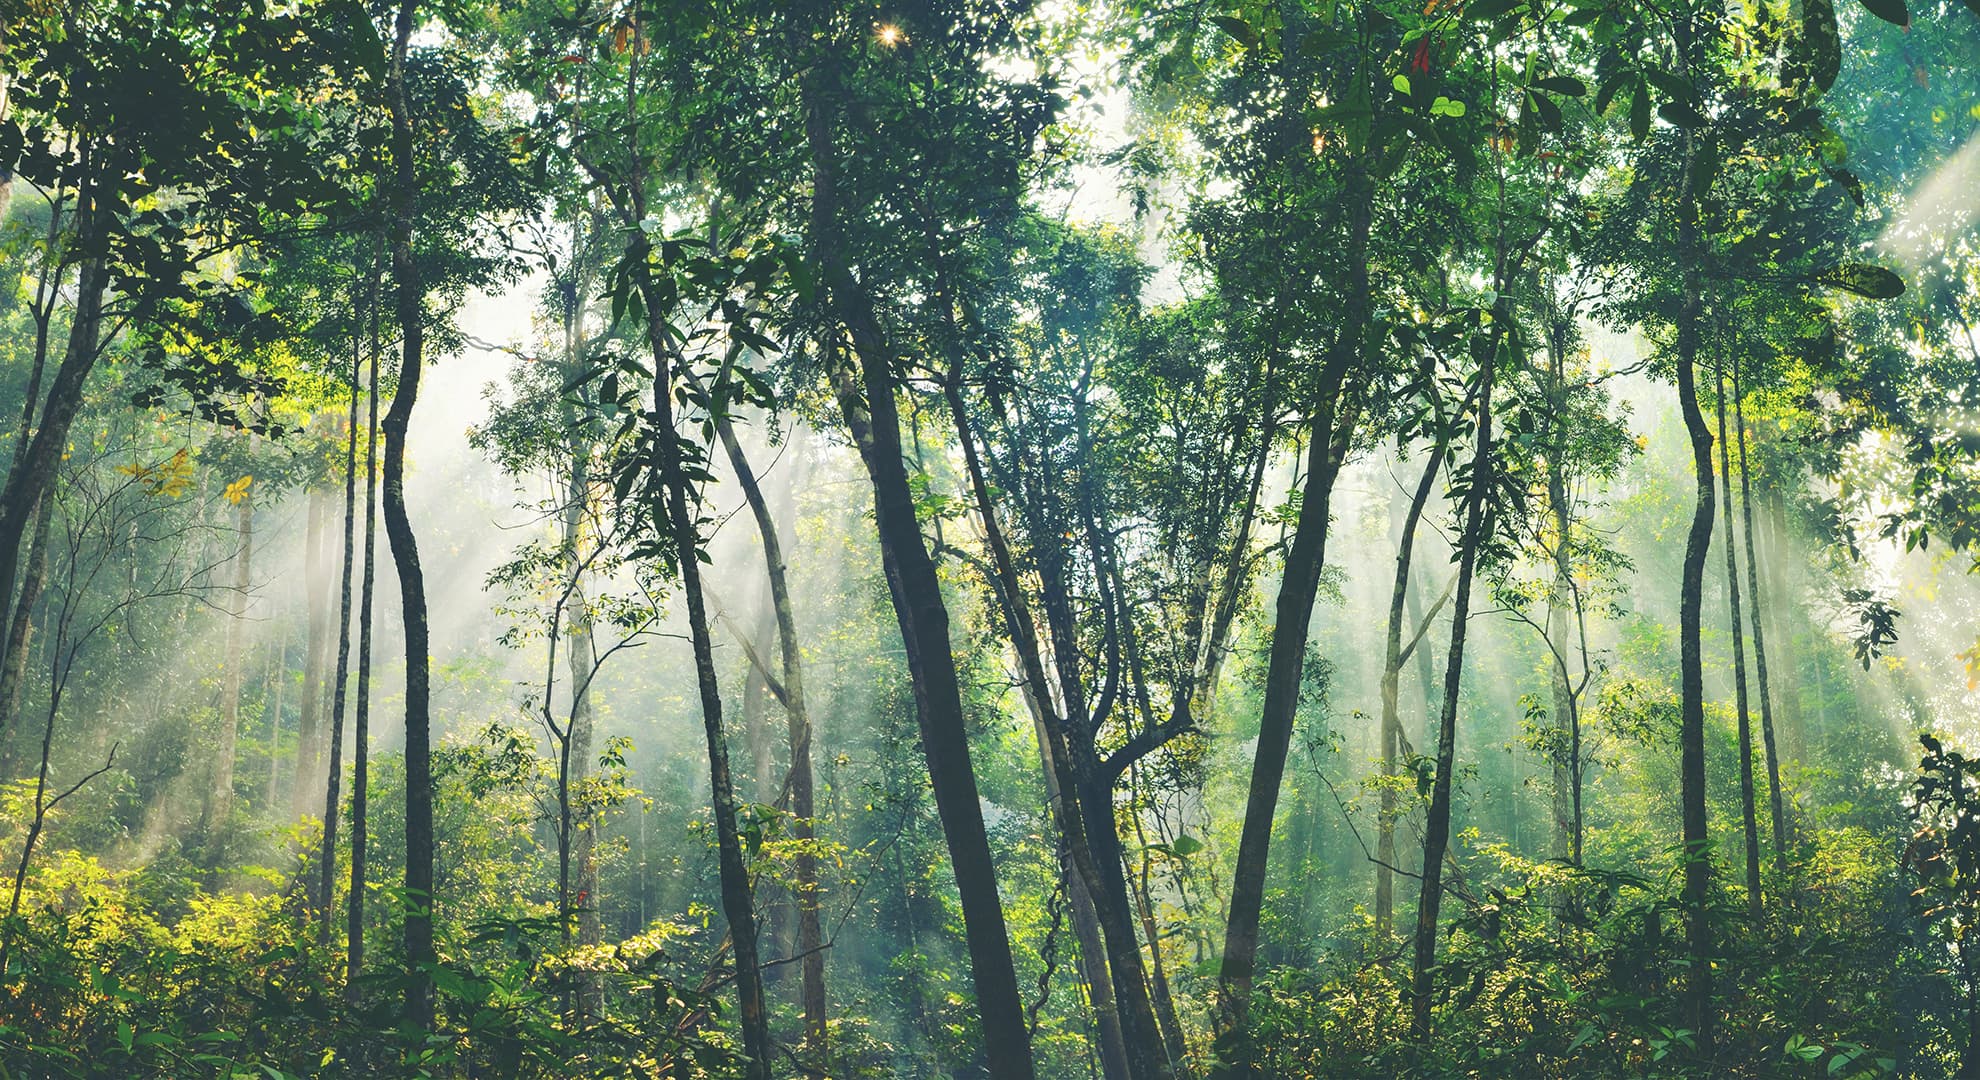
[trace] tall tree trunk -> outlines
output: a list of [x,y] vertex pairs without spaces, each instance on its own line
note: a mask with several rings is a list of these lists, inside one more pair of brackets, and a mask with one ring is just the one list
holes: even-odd
[[1785,815],[1773,710],[1765,629],[1767,606],[1760,587],[1759,567],[1756,550],[1752,493],[1748,468],[1746,428],[1737,367],[1733,382],[1741,496],[1742,529],[1747,565],[1755,664],[1759,691],[1762,737],[1768,780],[1771,823],[1776,869],[1784,875],[1787,869],[1787,849],[1790,839]]
[[367,402],[365,469],[365,519],[363,565],[358,614],[358,650],[353,721],[353,755],[349,883],[346,899],[346,1004],[354,1006],[360,1002],[359,982],[364,956],[365,885],[367,880],[368,824],[369,719],[378,504],[377,500],[379,415],[378,411],[379,339],[379,314],[375,304],[371,317]]
[[1472,585],[1480,546],[1490,537],[1492,509],[1488,494],[1493,484],[1493,440],[1491,407],[1498,339],[1496,333],[1481,370],[1476,425],[1476,441],[1469,475],[1463,530],[1460,540],[1452,625],[1439,718],[1436,767],[1426,821],[1410,992],[1412,1041],[1426,1043],[1431,1031],[1431,996],[1439,914],[1443,891],[1443,873],[1450,829],[1457,717]]
[[[1168,1076],[1173,1067],[1152,1005],[1128,899],[1113,811],[1112,776],[1103,774],[1089,745],[1074,751],[1065,733],[1069,725],[1057,715],[1033,616],[995,508],[961,391],[952,381],[946,393],[977,512],[994,564],[996,589],[1008,633],[1019,656],[1028,699],[1041,715],[1040,732],[1054,814],[1067,857],[1099,925],[1106,954],[1105,969],[1113,982],[1109,996],[1116,1008],[1130,1077]],[[1068,662],[1060,665],[1061,694],[1067,715],[1086,715],[1078,674]],[[1065,659],[1075,655],[1068,640],[1070,619],[1061,590],[1045,598],[1049,608],[1056,600],[1063,610],[1054,618],[1056,655]],[[1061,585],[1055,574],[1041,566],[1049,590]]]
[[[319,944],[328,947],[333,937],[337,839],[340,822],[344,722],[351,647],[356,511],[356,454],[359,418],[361,331],[353,334],[344,472],[344,504],[337,629],[337,649],[333,680],[323,818],[324,826],[320,860],[319,907]],[[367,306],[376,302],[383,259],[374,258]]]
[[1786,760],[1805,760],[1805,726],[1802,709],[1800,666],[1795,648],[1793,616],[1795,609],[1787,573],[1790,559],[1794,557],[1784,498],[1779,485],[1772,485],[1765,496],[1770,593],[1774,600],[1766,610],[1771,618],[1777,665],[1787,676],[1779,681],[1781,755]]
[[920,531],[913,492],[905,469],[892,366],[895,358],[870,303],[839,250],[837,237],[843,226],[837,186],[837,154],[819,71],[805,78],[806,137],[813,157],[812,237],[823,284],[834,319],[850,336],[860,371],[859,383],[842,370],[836,396],[873,487],[876,525],[885,570],[908,661],[924,755],[957,886],[983,1034],[986,1061],[992,1080],[1030,1080],[1035,1075],[1028,1027],[1017,981],[973,768],[957,670],[949,639],[949,619],[939,578]]
[[[763,548],[771,611],[779,643],[780,683],[777,695],[786,712],[789,765],[788,777],[793,838],[800,842],[794,868],[801,980],[800,1003],[804,1020],[803,1052],[808,1076],[823,1076],[826,1048],[827,1003],[817,855],[813,848],[816,809],[811,727],[804,685],[802,652],[788,580],[788,568],[778,522],[736,433],[732,417],[726,409],[719,413],[717,429],[726,455],[757,526]],[[767,776],[759,775],[759,782],[768,793]]]
[[[1300,696],[1312,612],[1323,568],[1333,487],[1349,453],[1360,410],[1359,399],[1347,384],[1348,372],[1359,362],[1370,309],[1368,253],[1372,196],[1370,179],[1356,166],[1347,180],[1350,221],[1346,259],[1351,271],[1342,323],[1321,375],[1311,413],[1306,484],[1277,599],[1260,721],[1229,907],[1220,977],[1220,1029],[1242,1043],[1249,995],[1255,970],[1271,835]],[[1247,1053],[1229,1055],[1236,1071],[1249,1070]]]
[[206,833],[209,843],[226,834],[231,814],[239,723],[239,705],[244,678],[246,625],[251,585],[254,498],[251,485],[241,495],[236,507],[238,547],[225,646],[225,668],[220,710],[218,740],[213,768],[212,782],[205,808]]
[[[1701,1058],[1710,1058],[1712,989],[1711,864],[1706,788],[1703,667],[1701,636],[1703,579],[1714,521],[1714,484],[1711,434],[1699,404],[1695,375],[1699,344],[1702,301],[1703,250],[1699,235],[1698,206],[1691,190],[1699,155],[1695,135],[1688,128],[1680,135],[1684,149],[1677,214],[1677,250],[1682,298],[1676,326],[1676,381],[1679,404],[1691,446],[1696,496],[1682,566],[1680,589],[1680,792],[1684,869],[1683,900],[1689,961],[1683,1007]],[[1693,50],[1693,16],[1684,12],[1677,20],[1678,52],[1688,77]]]
[[300,817],[314,808],[319,751],[325,711],[325,684],[323,658],[330,628],[326,593],[322,586],[328,577],[323,566],[324,536],[328,527],[328,492],[314,487],[308,492],[304,550],[303,587],[306,605],[306,633],[295,770],[291,795],[292,813]]
[[[657,326],[649,326],[648,335],[655,363],[653,460],[663,492],[654,509],[655,525],[669,530],[687,611],[710,770],[711,798],[717,834],[721,903],[728,926],[734,957],[747,1075],[752,1080],[769,1080],[771,1052],[751,888],[738,830],[736,804],[711,633],[700,571],[701,537],[689,503],[690,484],[681,437],[676,431],[672,397],[676,366]],[[643,233],[634,242],[632,256],[637,282],[652,318],[658,320],[669,310],[647,271],[648,251]],[[633,191],[635,221],[644,219],[643,191]]]
[[1399,813],[1395,778],[1400,775],[1405,738],[1399,707],[1401,669],[1404,663],[1403,636],[1416,532],[1442,464],[1445,446],[1440,442],[1425,452],[1426,460],[1401,522],[1390,599],[1381,686],[1381,745],[1383,773],[1390,780],[1381,787],[1377,851],[1375,917],[1378,934],[1385,937],[1393,931],[1394,893],[1394,868],[1396,864],[1395,824]]
[[34,614],[46,581],[48,548],[55,501],[53,489],[44,491],[39,500],[27,562],[6,640],[5,658],[0,660],[0,782],[12,777],[11,732],[19,715],[26,679],[28,653],[34,636]]
[[[14,598],[22,540],[45,494],[51,489],[67,448],[69,431],[82,404],[87,380],[102,352],[103,305],[109,277],[102,257],[89,257],[80,267],[65,354],[51,382],[32,437],[24,426],[18,437],[27,441],[25,453],[17,453],[0,494],[0,612]],[[87,185],[77,199],[75,249],[90,252],[98,240],[97,214]],[[81,151],[86,163],[90,149],[84,140]]]
[[1718,428],[1719,472],[1723,485],[1724,551],[1733,655],[1746,887],[1749,917],[1757,922],[1763,914],[1750,713],[1747,686],[1740,584],[1737,565],[1730,446],[1726,424],[1726,384],[1722,363],[1717,369],[1716,415]]
[[384,420],[383,516],[400,586],[406,650],[405,729],[406,787],[406,837],[404,951],[408,978],[405,995],[406,1018],[415,1032],[432,1030],[435,1006],[431,968],[436,961],[433,937],[434,892],[433,781],[430,746],[429,631],[424,578],[416,538],[406,509],[404,466],[409,419],[417,400],[423,365],[425,291],[412,243],[417,211],[418,180],[415,173],[414,138],[405,66],[408,43],[415,28],[417,0],[403,0],[397,14],[390,62],[391,160],[393,167],[392,273],[402,340],[402,356],[396,392]]

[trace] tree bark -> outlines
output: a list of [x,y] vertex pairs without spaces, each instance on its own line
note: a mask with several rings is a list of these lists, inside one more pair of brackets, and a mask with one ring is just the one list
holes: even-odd
[[812,242],[832,317],[849,335],[860,373],[859,383],[843,369],[836,379],[836,397],[873,486],[876,524],[885,570],[908,661],[925,759],[957,886],[984,1038],[985,1057],[992,1080],[1030,1080],[1035,1075],[1029,1030],[1017,981],[973,768],[957,670],[949,639],[949,620],[940,580],[922,537],[903,457],[893,369],[894,357],[872,307],[840,251],[836,239],[843,226],[837,188],[837,150],[816,71],[805,78],[806,135],[813,158]]
[[1759,693],[1762,737],[1768,781],[1771,823],[1776,870],[1785,875],[1787,868],[1787,850],[1791,839],[1785,814],[1773,709],[1765,629],[1768,606],[1763,600],[1755,541],[1753,500],[1748,469],[1746,428],[1737,367],[1732,383],[1737,434],[1743,536],[1747,565],[1755,664]]
[[418,0],[403,0],[396,15],[389,74],[393,208],[391,256],[397,315],[402,337],[402,357],[395,395],[384,419],[383,512],[385,527],[400,586],[406,650],[405,725],[406,791],[406,837],[404,949],[408,980],[404,997],[408,1023],[416,1031],[432,1030],[436,1006],[431,968],[436,962],[433,933],[434,893],[433,779],[430,746],[429,631],[424,577],[416,538],[407,511],[404,484],[405,449],[411,413],[417,401],[423,365],[425,291],[413,246],[418,189],[414,157],[414,138],[405,66],[409,41],[415,28]]
[[353,758],[349,884],[346,900],[346,1004],[354,1006],[360,1002],[359,985],[364,956],[365,891],[368,850],[368,818],[369,720],[377,517],[378,433],[379,315],[375,305],[371,315],[371,347],[369,351],[365,469],[365,520],[363,566],[358,615],[358,649],[353,722]]
[[[804,684],[802,650],[788,581],[788,568],[778,523],[737,434],[730,414],[725,408],[718,416],[717,429],[723,448],[755,521],[763,548],[770,603],[780,651],[780,684],[777,695],[786,712],[789,765],[788,777],[793,837],[800,845],[795,861],[795,900],[798,916],[797,950],[800,957],[800,1003],[804,1020],[803,1055],[808,1076],[824,1076],[827,1006],[817,855],[811,846],[815,835],[815,782],[812,758],[812,733]],[[758,764],[762,792],[769,793],[766,764]]]
[[307,493],[303,586],[306,604],[306,630],[294,784],[291,794],[292,813],[299,817],[313,809],[313,795],[317,793],[318,757],[325,713],[324,658],[329,631],[326,594],[322,586],[327,579],[322,560],[328,511],[326,491],[314,487]]
[[[1370,308],[1368,253],[1372,196],[1369,178],[1358,169],[1349,178],[1350,225],[1346,256],[1350,271],[1343,322],[1320,377],[1308,437],[1307,480],[1276,603],[1260,722],[1228,914],[1220,976],[1220,1030],[1241,1042],[1256,961],[1271,835],[1299,700],[1312,612],[1323,568],[1333,486],[1347,458],[1359,416],[1359,400],[1346,384],[1348,372],[1359,362]],[[1231,1055],[1234,1072],[1249,1070],[1241,1053]]]
[[[1682,135],[1684,160],[1677,211],[1677,253],[1682,297],[1676,325],[1676,379],[1678,399],[1691,447],[1696,496],[1683,559],[1680,587],[1680,792],[1684,869],[1683,900],[1689,961],[1683,1004],[1701,1058],[1709,1058],[1711,1041],[1712,931],[1709,906],[1712,874],[1706,790],[1703,665],[1701,636],[1703,579],[1715,517],[1712,436],[1699,405],[1695,376],[1699,344],[1703,272],[1697,201],[1690,191],[1699,153],[1689,128]],[[1692,17],[1687,13],[1677,19],[1678,51],[1688,70],[1692,49]]]
[[[328,947],[333,937],[337,833],[340,823],[344,721],[351,646],[356,510],[356,456],[360,386],[361,335],[354,331],[346,441],[343,526],[337,630],[337,649],[330,716],[328,767],[326,773],[323,840],[321,846],[319,896],[319,944]],[[375,303],[382,260],[374,259],[368,304]]]
[[1431,997],[1438,922],[1443,890],[1443,869],[1449,841],[1457,718],[1472,585],[1480,547],[1491,534],[1492,505],[1489,494],[1494,482],[1492,404],[1498,337],[1497,333],[1483,363],[1476,421],[1476,443],[1469,473],[1463,531],[1460,540],[1452,625],[1439,720],[1436,767],[1426,821],[1410,992],[1412,1041],[1426,1043],[1431,1033]]
[[12,776],[12,730],[19,715],[26,680],[27,660],[35,629],[34,615],[46,581],[48,549],[55,499],[52,489],[43,491],[35,515],[35,523],[27,561],[9,629],[4,659],[0,661],[0,782]]
[[1401,671],[1404,662],[1403,637],[1416,531],[1440,470],[1445,448],[1441,440],[1425,454],[1426,461],[1401,522],[1390,600],[1381,686],[1382,769],[1389,781],[1381,788],[1378,830],[1375,912],[1377,932],[1385,937],[1393,931],[1394,893],[1394,868],[1396,864],[1395,823],[1400,810],[1394,784],[1402,763],[1402,749],[1406,739],[1401,721],[1399,705]]
[[1734,508],[1725,405],[1726,387],[1722,364],[1717,369],[1716,411],[1720,471],[1724,494],[1723,521],[1725,526],[1723,540],[1733,655],[1746,887],[1749,917],[1757,923],[1763,913],[1750,714],[1747,685],[1741,597],[1736,555]]

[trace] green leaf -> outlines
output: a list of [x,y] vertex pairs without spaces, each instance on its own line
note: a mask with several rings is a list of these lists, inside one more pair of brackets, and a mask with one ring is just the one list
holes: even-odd
[[1651,107],[1648,86],[1639,79],[1632,98],[1629,116],[1629,124],[1633,138],[1639,142],[1646,138],[1651,125]]
[[1901,27],[1907,27],[1911,24],[1905,0],[1861,0],[1865,8],[1880,19]]
[[1202,850],[1204,846],[1202,842],[1187,834],[1180,834],[1169,846],[1170,852],[1179,857],[1186,857]]
[[1411,83],[1407,76],[1402,74],[1396,74],[1392,80],[1392,86],[1397,93],[1406,97],[1411,95]]
[[1536,89],[1568,96],[1579,97],[1587,94],[1588,89],[1585,83],[1575,77],[1555,75],[1536,80],[1531,86]]
[[1905,282],[1895,273],[1883,267],[1864,263],[1845,263],[1819,274],[1815,279],[1818,284],[1829,286],[1869,299],[1893,299],[1903,295],[1906,290]]
[[1689,103],[1674,98],[1658,107],[1658,115],[1677,127],[1694,129],[1706,126],[1708,122],[1707,118]]
[[1261,39],[1257,31],[1246,21],[1235,16],[1218,15],[1210,17],[1212,22],[1248,49],[1257,47]]

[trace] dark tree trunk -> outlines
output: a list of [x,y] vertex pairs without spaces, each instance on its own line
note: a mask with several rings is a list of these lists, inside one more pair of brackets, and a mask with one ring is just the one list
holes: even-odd
[[[790,764],[788,776],[793,837],[801,845],[795,860],[795,902],[798,918],[797,950],[800,957],[800,1004],[804,1021],[803,1051],[807,1075],[823,1077],[826,1052],[827,997],[824,976],[824,946],[817,858],[813,846],[816,810],[811,728],[804,686],[802,652],[788,578],[788,568],[778,523],[738,437],[727,410],[718,416],[718,431],[726,455],[755,520],[763,548],[771,611],[777,635],[781,663],[778,696],[785,710]],[[762,761],[758,764],[760,792],[769,794],[767,736]]]
[[[1702,259],[1697,204],[1690,191],[1697,155],[1693,134],[1686,132],[1677,225],[1682,297],[1677,322],[1676,380],[1679,403],[1691,446],[1696,495],[1683,561],[1680,588],[1680,791],[1684,869],[1683,900],[1689,961],[1683,1007],[1701,1057],[1709,1057],[1712,989],[1711,864],[1706,789],[1703,667],[1701,636],[1703,580],[1714,522],[1714,484],[1711,434],[1699,404],[1695,378],[1702,300]],[[1679,18],[1679,54],[1688,58],[1691,51],[1689,18]]]
[[35,514],[35,524],[26,565],[6,640],[5,658],[0,660],[0,782],[12,777],[11,732],[19,715],[26,677],[28,655],[35,628],[34,615],[46,581],[48,546],[55,501],[52,491],[44,491]]
[[1763,601],[1755,541],[1753,502],[1748,469],[1746,429],[1737,369],[1733,381],[1741,496],[1740,501],[1751,610],[1755,665],[1759,692],[1762,737],[1768,781],[1772,835],[1776,869],[1784,875],[1787,869],[1787,850],[1790,839],[1785,813],[1774,719],[1765,627],[1768,605]]
[[1383,772],[1392,781],[1381,788],[1378,827],[1375,912],[1377,932],[1385,937],[1393,931],[1394,895],[1394,869],[1396,862],[1395,826],[1399,811],[1394,779],[1400,774],[1405,737],[1399,709],[1401,671],[1405,660],[1403,638],[1416,532],[1441,467],[1445,447],[1441,442],[1425,452],[1425,463],[1401,522],[1390,599],[1381,686],[1381,747]]
[[364,948],[365,891],[368,849],[368,816],[369,718],[377,516],[378,380],[379,358],[378,312],[372,311],[367,403],[367,430],[365,464],[365,516],[363,568],[358,615],[358,650],[353,723],[353,764],[351,802],[350,873],[346,902],[346,1003],[355,1006],[359,1000],[358,979],[362,972]]
[[1746,673],[1742,604],[1736,554],[1734,507],[1729,442],[1726,425],[1726,387],[1722,364],[1717,370],[1717,394],[1715,400],[1718,435],[1720,475],[1723,485],[1724,550],[1733,654],[1745,878],[1749,917],[1757,922],[1763,913],[1750,714]]
[[430,746],[429,633],[424,577],[416,539],[407,511],[404,484],[406,439],[421,380],[424,338],[424,289],[413,247],[418,188],[414,158],[414,137],[405,69],[407,47],[416,25],[417,0],[404,0],[397,13],[390,65],[391,159],[394,171],[391,255],[397,315],[402,337],[402,358],[394,400],[384,419],[383,512],[385,527],[400,585],[406,649],[405,728],[406,786],[406,838],[404,948],[408,979],[404,998],[408,1024],[415,1032],[432,1030],[435,1006],[431,967],[436,961],[433,932],[434,893],[433,781]]
[[876,524],[886,574],[909,665],[923,749],[958,891],[984,1039],[985,1057],[992,1080],[1030,1080],[1035,1075],[1029,1035],[972,764],[958,674],[949,639],[949,620],[940,580],[923,539],[904,462],[893,368],[895,358],[870,303],[839,251],[836,238],[842,227],[831,122],[814,72],[806,85],[807,139],[814,160],[812,242],[833,318],[850,336],[861,379],[840,371],[836,396],[873,486]]
[[1443,890],[1444,863],[1449,841],[1458,710],[1472,585],[1480,547],[1490,535],[1492,514],[1491,495],[1493,464],[1492,404],[1497,346],[1495,339],[1481,369],[1476,424],[1476,443],[1469,473],[1463,531],[1460,537],[1452,623],[1439,720],[1435,771],[1426,821],[1410,992],[1412,1041],[1426,1043],[1431,1031],[1431,997],[1438,922]]
[[[1242,1044],[1248,998],[1255,971],[1271,836],[1298,706],[1313,607],[1323,569],[1333,486],[1347,458],[1359,416],[1359,400],[1347,383],[1348,372],[1359,363],[1369,310],[1368,252],[1371,212],[1371,184],[1359,171],[1349,177],[1350,227],[1346,256],[1351,275],[1342,325],[1320,377],[1311,412],[1306,486],[1277,597],[1260,723],[1229,907],[1220,975],[1220,1030]],[[1229,1057],[1237,1071],[1249,1069],[1241,1044]]]
[[[769,1080],[771,1053],[752,893],[737,824],[736,803],[708,614],[700,572],[701,536],[689,503],[689,478],[673,412],[674,362],[656,326],[647,331],[655,363],[653,461],[662,490],[654,508],[655,526],[668,529],[686,603],[710,771],[711,797],[717,835],[721,901],[733,948],[747,1075],[752,1080]],[[646,270],[648,253],[643,235],[635,241],[632,254],[637,281],[652,318],[659,319],[669,310]],[[635,221],[644,219],[643,192],[633,192]]]
[[[344,474],[345,485],[336,654],[330,715],[319,894],[319,944],[328,947],[333,937],[337,838],[340,821],[344,721],[351,646],[350,626],[353,602],[356,508],[356,457],[360,387],[361,332],[354,332]],[[381,266],[375,258],[367,304],[375,303]]]

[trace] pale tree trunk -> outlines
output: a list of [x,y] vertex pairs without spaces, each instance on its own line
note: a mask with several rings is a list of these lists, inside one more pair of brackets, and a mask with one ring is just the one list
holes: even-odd
[[327,528],[328,492],[314,487],[307,494],[303,583],[306,607],[306,632],[295,768],[291,793],[292,813],[299,817],[314,809],[317,771],[317,754],[323,724],[325,680],[322,661],[329,632],[329,618],[323,584],[327,577],[323,563],[323,538]]
[[241,495],[236,507],[238,547],[225,646],[225,668],[220,710],[218,740],[213,768],[212,783],[206,806],[206,833],[210,841],[227,830],[231,815],[239,724],[239,705],[244,678],[246,625],[251,585],[254,498],[251,485]]

